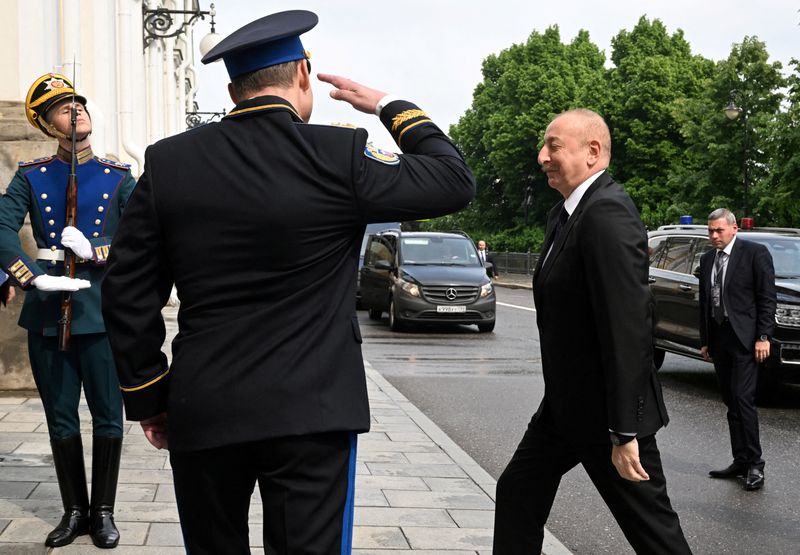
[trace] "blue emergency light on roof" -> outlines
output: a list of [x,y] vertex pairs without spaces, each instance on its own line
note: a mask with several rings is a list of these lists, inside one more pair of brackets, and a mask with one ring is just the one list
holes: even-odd
[[682,225],[689,225],[693,224],[693,216],[691,215],[681,215],[679,223]]

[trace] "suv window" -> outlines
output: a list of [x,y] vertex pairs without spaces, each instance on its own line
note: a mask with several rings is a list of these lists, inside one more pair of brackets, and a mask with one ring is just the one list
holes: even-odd
[[[766,246],[772,256],[776,277],[785,278],[795,278],[800,277],[800,239],[794,237],[776,236],[753,239],[747,236],[745,240],[750,240]],[[744,238],[740,234],[736,240]]]
[[460,237],[415,237],[401,237],[401,262],[405,264],[424,265],[447,265],[470,266],[481,266],[473,244],[470,240]]
[[658,236],[649,240],[648,247],[650,259],[650,266],[657,266],[660,259],[666,249],[667,241],[668,236]]
[[713,248],[710,242],[706,239],[696,239],[696,247],[694,252],[693,261],[691,267],[691,272],[694,276],[699,271],[700,259],[704,253]]
[[660,269],[683,273],[689,273],[688,268],[692,253],[693,239],[688,237],[670,237],[668,240],[667,250],[661,258],[658,265]]

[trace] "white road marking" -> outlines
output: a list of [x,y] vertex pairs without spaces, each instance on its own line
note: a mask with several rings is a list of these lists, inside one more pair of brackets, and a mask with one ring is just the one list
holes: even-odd
[[516,305],[500,302],[496,302],[497,305],[528,311],[532,312],[536,312],[536,309],[522,306]]

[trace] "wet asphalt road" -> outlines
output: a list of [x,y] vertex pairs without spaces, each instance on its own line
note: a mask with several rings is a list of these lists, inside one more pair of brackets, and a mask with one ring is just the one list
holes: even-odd
[[[668,354],[660,374],[671,423],[657,435],[668,483],[668,491],[693,551],[698,554],[800,554],[800,387],[785,386],[773,403],[759,409],[766,480],[764,490],[745,493],[736,482],[708,479],[708,469],[725,467],[731,459],[724,405],[719,400],[713,368],[709,364]],[[359,312],[366,359],[496,479],[501,473],[544,394],[531,291],[502,289],[498,289],[498,323],[493,334],[481,334],[475,326],[435,327],[400,333],[389,332],[386,315],[380,323],[368,320],[366,312]],[[547,526],[575,554],[611,554],[634,553],[581,467],[565,474]]]

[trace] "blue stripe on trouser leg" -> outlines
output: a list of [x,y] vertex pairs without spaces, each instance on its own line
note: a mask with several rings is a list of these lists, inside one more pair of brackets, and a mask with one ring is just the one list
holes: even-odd
[[341,555],[350,555],[352,548],[352,537],[353,531],[354,509],[355,477],[357,450],[357,434],[351,432],[350,437],[350,450],[348,466],[348,485],[343,517],[342,532]]

